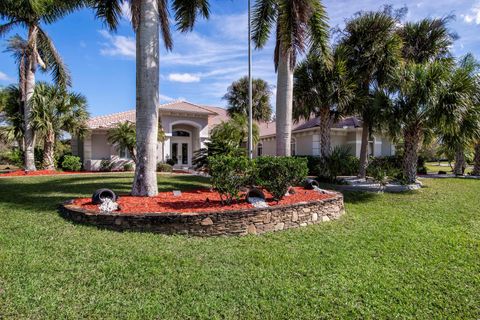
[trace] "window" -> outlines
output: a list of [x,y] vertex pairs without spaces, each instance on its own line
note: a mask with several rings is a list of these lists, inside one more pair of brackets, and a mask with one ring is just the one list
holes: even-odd
[[258,143],[257,148],[257,156],[259,156],[259,157],[263,155],[263,145],[262,143]]
[[186,131],[178,130],[177,131],[173,131],[172,136],[185,137],[189,137],[190,135],[190,133]]
[[296,154],[296,140],[297,139],[293,138],[291,140],[291,146],[290,144],[291,152],[291,156],[295,156]]
[[131,159],[130,153],[129,152],[127,148],[119,148],[119,158],[124,159]]

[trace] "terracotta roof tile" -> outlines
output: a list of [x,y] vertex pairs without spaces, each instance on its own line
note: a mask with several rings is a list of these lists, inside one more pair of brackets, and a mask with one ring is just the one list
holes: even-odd
[[[220,115],[215,111],[222,108],[206,107],[198,105],[185,101],[175,101],[167,104],[163,104],[159,106],[160,112],[164,111],[183,112],[189,113],[200,114],[215,118]],[[99,128],[108,128],[119,122],[126,122],[124,121],[135,122],[136,120],[135,113],[135,109],[123,112],[112,114],[94,117],[88,120],[88,127],[92,129]]]

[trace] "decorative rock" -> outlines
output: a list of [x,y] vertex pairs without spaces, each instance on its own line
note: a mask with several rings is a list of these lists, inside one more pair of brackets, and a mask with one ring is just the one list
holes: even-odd
[[209,217],[206,218],[201,221],[201,225],[206,226],[213,225],[213,222],[211,218]]
[[257,234],[257,232],[256,228],[254,224],[250,224],[247,228],[247,233],[250,234]]
[[322,220],[321,218],[322,222],[326,222],[330,221],[330,218],[327,216],[322,216]]
[[303,208],[303,210],[302,208],[303,212],[307,213],[311,212],[311,209],[309,208]]
[[275,231],[279,231],[284,229],[285,224],[282,222],[281,222],[275,225]]
[[298,215],[297,211],[294,211],[292,214],[292,221],[294,222],[298,221]]
[[318,214],[317,213],[313,213],[312,216],[312,221],[317,221],[318,219]]
[[300,226],[301,227],[306,227],[307,225],[307,223],[303,222],[305,223],[301,223]]

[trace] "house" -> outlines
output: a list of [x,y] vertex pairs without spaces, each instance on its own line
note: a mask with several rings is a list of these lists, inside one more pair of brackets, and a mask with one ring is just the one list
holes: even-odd
[[[159,105],[159,113],[162,127],[165,133],[165,141],[159,141],[157,147],[157,157],[159,162],[164,162],[169,159],[176,159],[176,168],[192,167],[193,152],[205,146],[210,131],[214,126],[229,119],[226,110],[219,107],[200,105],[184,101],[176,101],[170,103]],[[88,122],[88,129],[83,138],[71,137],[72,154],[80,156],[86,170],[96,171],[101,169],[102,161],[112,163],[114,169],[121,169],[125,163],[132,162],[127,150],[119,150],[116,146],[109,143],[107,137],[108,131],[118,123],[127,121],[135,122],[135,110],[90,118]],[[292,153],[296,155],[320,155],[319,123],[318,118],[307,121],[302,121],[295,124],[292,133]],[[343,118],[332,127],[332,147],[339,145],[349,146],[352,153],[359,156],[361,140],[361,121],[354,117]],[[254,156],[275,154],[275,122],[259,123],[260,131],[260,140],[254,151]],[[370,151],[372,155],[378,156],[393,155],[395,151],[394,146],[391,141],[382,136],[374,135],[370,143]]]

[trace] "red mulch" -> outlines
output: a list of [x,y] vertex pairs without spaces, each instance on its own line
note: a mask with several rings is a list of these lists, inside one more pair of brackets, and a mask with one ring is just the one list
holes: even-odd
[[[182,195],[177,197],[173,196],[173,192],[163,192],[154,197],[144,197],[120,196],[117,202],[121,209],[115,213],[134,214],[151,213],[174,212],[180,212],[184,213],[191,212],[210,212],[227,211],[252,208],[253,206],[245,201],[244,198],[238,202],[228,206],[222,205],[219,194],[217,192],[206,189],[190,191],[182,192]],[[300,187],[295,187],[296,194],[284,197],[278,204],[278,205],[285,205],[324,199],[331,198],[333,195],[323,194],[313,190],[306,190]],[[74,200],[74,204],[80,206],[84,209],[99,212],[98,205],[91,204],[91,198],[83,198]],[[267,198],[267,203],[271,206],[277,205],[277,201],[274,201],[269,193],[265,193]]]
[[58,175],[69,174],[80,173],[78,172],[68,172],[64,171],[46,170],[41,170],[26,172],[23,170],[18,170],[14,171],[0,174],[0,177],[11,176],[32,176],[53,175]]

